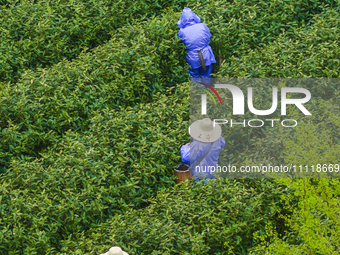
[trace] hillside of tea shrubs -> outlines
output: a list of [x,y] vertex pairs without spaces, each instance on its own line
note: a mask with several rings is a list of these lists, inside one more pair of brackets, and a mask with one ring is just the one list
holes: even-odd
[[[214,65],[214,77],[294,78],[339,77],[340,53],[339,49],[340,11],[339,2],[328,0],[266,1],[262,0],[220,1],[179,0],[169,1],[60,1],[2,0],[0,6],[0,254],[56,255],[105,253],[111,246],[119,246],[131,254],[339,254],[339,228],[340,184],[338,179],[265,179],[223,178],[193,185],[185,181],[180,188],[174,184],[173,169],[180,161],[179,147],[189,141],[190,107],[189,77],[184,56],[185,48],[176,36],[178,30],[177,22],[184,7],[189,7],[209,26],[212,36],[210,43],[218,62]],[[290,131],[279,126],[269,129],[223,129],[227,143],[220,156],[225,164],[241,165],[260,164],[339,164],[340,154],[340,91],[336,82],[309,86],[313,98],[307,106],[313,116]],[[254,104],[267,110],[265,102],[258,97]],[[302,118],[301,112],[291,110],[290,117]]]

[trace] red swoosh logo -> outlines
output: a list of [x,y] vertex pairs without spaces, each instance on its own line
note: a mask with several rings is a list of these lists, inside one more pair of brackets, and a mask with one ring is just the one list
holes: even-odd
[[219,95],[214,88],[207,84],[200,82],[200,83],[204,85],[214,92],[218,99],[219,99],[221,105],[222,107],[222,102]]

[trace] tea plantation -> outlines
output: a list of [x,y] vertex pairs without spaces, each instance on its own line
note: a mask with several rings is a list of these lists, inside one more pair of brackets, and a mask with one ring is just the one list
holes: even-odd
[[[212,36],[210,44],[218,61],[214,66],[214,77],[295,78],[340,78],[340,2],[328,0],[235,0],[107,1],[1,0],[0,8],[0,254],[56,255],[105,253],[112,246],[120,246],[131,255],[138,254],[340,254],[340,220],[340,179],[313,178],[275,179],[223,178],[193,185],[186,181],[179,187],[174,183],[173,169],[180,161],[179,147],[191,140],[188,134],[190,110],[189,78],[184,55],[186,50],[177,37],[177,22],[184,7],[189,7],[209,26]],[[312,98],[308,108],[313,116],[288,132],[279,125],[265,131],[235,128],[232,132],[223,126],[227,144],[220,156],[229,164],[242,165],[275,163],[290,165],[340,164],[340,94],[338,85],[330,83],[310,86]],[[257,99],[258,108],[268,109],[262,99]],[[302,118],[301,112],[292,110],[291,117]]]

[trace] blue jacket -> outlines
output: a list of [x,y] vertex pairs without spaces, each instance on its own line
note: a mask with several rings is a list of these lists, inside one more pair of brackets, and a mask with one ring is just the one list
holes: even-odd
[[192,175],[199,177],[200,173],[206,176],[204,177],[213,179],[214,178],[212,171],[212,167],[216,168],[215,169],[215,174],[217,171],[217,166],[220,152],[225,145],[225,139],[221,136],[218,140],[214,142],[212,147],[209,153],[197,166],[195,164],[206,154],[210,147],[212,143],[205,143],[198,141],[194,139],[190,145],[183,145],[181,148],[181,152],[182,162],[191,166],[195,166],[192,170]]
[[180,19],[177,24],[181,28],[177,34],[177,35],[185,45],[188,51],[186,55],[186,60],[193,70],[200,67],[203,66],[199,64],[199,59],[198,50],[202,51],[206,67],[216,62],[214,55],[209,43],[211,36],[209,29],[205,23],[200,23],[200,18],[188,7],[184,8]]

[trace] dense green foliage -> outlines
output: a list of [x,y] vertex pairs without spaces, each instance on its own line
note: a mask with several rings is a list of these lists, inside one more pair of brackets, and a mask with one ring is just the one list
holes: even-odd
[[29,162],[24,158],[12,161],[9,171],[2,177],[0,189],[2,201],[0,226],[1,248],[5,250],[19,250],[26,254],[45,254],[61,247],[60,241],[71,235],[88,229],[94,224],[105,221],[109,215],[121,213],[128,208],[138,208],[145,205],[146,199],[157,194],[158,190],[173,185],[173,176],[167,165],[176,165],[179,159],[177,151],[179,142],[183,144],[186,140],[182,130],[184,119],[188,119],[188,111],[184,100],[188,101],[188,97],[183,91],[169,99],[165,96],[154,97],[155,102],[130,108],[120,108],[116,110],[105,110],[101,113],[94,113],[87,131],[80,134],[75,132],[67,131],[61,139],[54,142],[53,146],[44,152],[40,153],[42,159]]
[[90,230],[84,235],[80,236],[76,244],[68,240],[64,242],[67,246],[62,250],[63,254],[106,251],[111,245],[112,241],[134,254],[217,254],[222,251],[227,251],[231,254],[247,254],[247,248],[253,244],[253,231],[265,232],[265,223],[275,220],[277,216],[275,208],[280,206],[279,196],[287,193],[287,189],[268,180],[244,180],[240,181],[221,179],[216,182],[209,182],[204,187],[201,182],[193,188],[191,184],[187,182],[181,187],[176,187],[170,191],[159,193],[156,198],[150,199],[151,205],[143,210],[130,210],[124,215],[117,215],[112,219]]
[[193,8],[211,28],[211,33],[218,35],[212,38],[211,44],[216,50],[219,62],[231,56],[236,49],[244,50],[265,45],[268,41],[272,40],[283,31],[288,31],[309,21],[313,15],[322,11],[325,5],[333,5],[335,1],[305,1],[301,0],[293,2],[241,1],[237,2],[192,0],[154,1],[150,2],[142,1],[90,1],[86,0],[80,1],[52,1],[48,0],[40,1],[24,0],[19,2],[15,1],[4,1],[0,7],[0,21],[1,25],[0,44],[0,79],[15,82],[26,69],[34,69],[38,67],[48,67],[64,59],[72,59],[79,55],[83,50],[91,49],[108,41],[110,37],[110,33],[116,29],[131,23],[137,23],[149,17],[163,13],[168,7],[176,11],[187,5]]
[[[153,93],[165,92],[165,88],[188,79],[184,67],[186,62],[182,57],[185,48],[173,36],[175,19],[169,15],[160,20],[155,19],[143,24],[119,29],[109,42],[89,53],[82,53],[78,58],[71,62],[65,60],[48,69],[41,69],[25,72],[14,86],[10,84],[4,84],[0,92],[0,126],[3,130],[0,134],[0,169],[6,166],[10,157],[24,154],[36,157],[41,150],[49,146],[68,129],[83,131],[87,129],[92,113],[98,110],[136,105],[141,102],[151,102]],[[156,41],[162,35],[162,40]],[[168,22],[169,18],[172,22]]]
[[[292,1],[183,1],[100,1],[7,1],[0,2],[0,254],[97,254],[108,250],[109,246],[119,245],[132,254],[287,254],[337,254],[339,247],[337,210],[339,206],[339,182],[332,180],[223,180],[211,181],[205,186],[186,183],[181,187],[174,187],[172,170],[179,161],[179,147],[190,140],[187,133],[189,122],[189,90],[183,46],[176,37],[178,20],[185,5],[191,7],[211,29],[211,44],[218,63],[213,67],[217,77],[339,77],[339,11],[337,1],[304,0]],[[313,96],[308,108],[312,113],[312,117],[306,118],[292,131],[278,127],[260,130],[224,129],[228,143],[220,156],[228,163],[242,165],[274,163],[295,164],[339,163],[339,109],[340,101],[338,84],[307,85]],[[264,98],[256,97],[254,104],[260,108],[269,108]],[[303,118],[299,111],[289,109],[289,117]],[[260,87],[256,92],[268,95],[269,87]],[[244,118],[252,117],[248,112]]]
[[40,67],[48,67],[64,59],[72,59],[79,55],[81,51],[93,48],[109,40],[111,32],[127,24],[140,21],[163,12],[163,8],[170,7],[180,11],[182,5],[185,5],[186,1],[177,0],[173,1],[152,1],[152,3],[143,0],[135,1],[110,1],[106,0],[100,1],[85,0],[79,1],[55,1],[45,0],[41,1],[23,0],[16,4],[9,4],[12,2],[7,0],[7,8],[0,8],[0,79],[7,81],[16,81],[25,70]]
[[340,139],[339,126],[339,113],[340,101],[339,92],[336,92],[331,99],[325,101],[321,99],[317,100],[313,100],[313,104],[308,105],[312,115],[303,119],[302,113],[295,111],[289,116],[294,119],[302,119],[295,130],[291,130],[278,126],[267,131],[265,137],[254,137],[252,141],[252,146],[250,146],[243,152],[249,156],[240,160],[240,164],[246,165],[251,163],[260,164],[267,164],[271,162],[301,165],[324,164],[332,164],[339,163],[338,160]]
[[254,77],[252,78],[265,77],[277,78],[290,77],[298,78],[305,77],[339,77],[339,55],[340,55],[338,42],[339,38],[339,33],[340,17],[339,12],[333,9],[327,9],[326,11],[313,17],[311,26],[304,25],[289,32],[284,32],[271,43],[261,48],[250,50],[248,54],[240,56],[236,54],[229,59],[229,61],[224,63],[219,72],[220,77]]
[[[208,4],[204,4],[204,9],[200,5],[193,7],[193,10],[202,17],[204,22],[208,25],[211,32],[214,36],[211,39],[211,45],[219,65],[225,58],[228,62],[230,57],[236,58],[247,55],[250,50],[257,48],[265,48],[268,43],[274,40],[279,35],[284,32],[290,33],[300,26],[312,24],[312,15],[323,12],[325,7],[334,5],[335,1],[306,1],[302,0],[294,1],[279,1],[249,0],[247,1],[212,1]],[[238,77],[241,75],[235,75],[231,77]]]
[[[337,179],[314,178],[317,177],[314,173],[311,179],[299,179],[295,180],[285,179],[280,180],[281,183],[290,187],[295,190],[294,194],[285,194],[282,198],[286,205],[285,209],[291,213],[279,216],[290,226],[290,231],[286,231],[283,235],[277,231],[275,226],[268,224],[267,229],[265,233],[257,233],[256,238],[259,242],[252,254],[339,254],[339,220],[338,216],[340,203],[339,198],[339,174],[335,175]],[[332,136],[333,129],[328,130],[320,124],[313,124],[300,127],[295,137],[285,138],[284,147],[284,157],[287,163],[302,165],[317,166],[317,164],[325,164],[328,169],[330,165],[339,164],[340,152],[339,134]],[[337,126],[337,134],[340,123],[340,119],[339,112],[334,113],[330,112],[327,123]],[[325,173],[321,172],[318,177],[324,177]],[[298,204],[296,198],[300,198]]]

